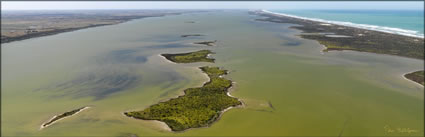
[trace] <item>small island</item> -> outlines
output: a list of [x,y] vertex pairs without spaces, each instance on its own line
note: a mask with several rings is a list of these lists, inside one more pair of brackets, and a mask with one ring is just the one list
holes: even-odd
[[205,36],[201,34],[187,34],[185,35],[181,35],[181,37],[188,37],[201,36]]
[[185,23],[197,23],[194,21],[185,21]]
[[218,41],[216,40],[212,41],[206,41],[198,42],[194,42],[194,44],[197,44],[209,46],[215,46],[215,43]]
[[422,71],[417,71],[410,73],[404,75],[404,77],[406,77],[408,79],[418,83],[422,85],[422,87],[425,83],[424,82],[424,70],[420,70]]
[[138,119],[147,120],[156,120],[164,122],[170,127],[172,131],[182,131],[191,128],[196,128],[208,126],[218,119],[224,111],[232,107],[238,106],[243,104],[238,99],[228,96],[228,90],[232,85],[232,81],[224,78],[222,76],[227,74],[227,70],[223,70],[217,67],[204,66],[199,68],[209,76],[210,80],[201,87],[195,88],[191,88],[184,90],[185,95],[180,96],[151,106],[141,111],[123,112],[126,116]]
[[78,113],[86,109],[91,108],[86,106],[84,107],[83,107],[70,111],[64,113],[60,115],[55,115],[53,118],[46,122],[41,125],[40,130],[51,125],[56,122],[67,117],[69,117]]
[[208,55],[214,53],[209,50],[200,50],[198,51],[186,53],[170,54],[160,54],[163,56],[167,59],[173,62],[178,63],[185,63],[202,62],[214,62],[215,59],[208,58]]

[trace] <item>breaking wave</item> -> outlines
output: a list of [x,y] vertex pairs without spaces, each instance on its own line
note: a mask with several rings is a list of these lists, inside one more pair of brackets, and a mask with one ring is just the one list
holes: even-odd
[[402,29],[401,28],[397,28],[382,26],[373,25],[365,24],[359,24],[350,22],[336,21],[327,20],[315,18],[310,18],[297,16],[288,14],[280,13],[273,12],[265,10],[260,10],[263,12],[272,14],[276,15],[285,16],[302,19],[307,20],[320,22],[339,25],[345,26],[358,28],[363,29],[372,30],[382,32],[407,36],[420,38],[424,38],[424,34],[420,34],[418,31]]

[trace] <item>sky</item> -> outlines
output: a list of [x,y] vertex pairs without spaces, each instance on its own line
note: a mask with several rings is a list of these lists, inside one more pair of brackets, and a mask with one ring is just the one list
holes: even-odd
[[359,1],[351,2],[347,1],[333,2],[327,2],[323,1],[315,2],[301,1],[303,2],[285,1],[270,1],[266,2],[254,1],[225,1],[221,2],[215,1],[200,1],[196,2],[186,1],[165,1],[161,2],[139,1],[90,1],[76,2],[69,1],[65,2],[51,1],[14,1],[16,2],[8,1],[7,2],[1,1],[1,10],[66,10],[89,9],[370,9],[379,9],[416,10],[424,10],[424,2],[422,1],[409,2],[391,1],[383,2],[385,1]]

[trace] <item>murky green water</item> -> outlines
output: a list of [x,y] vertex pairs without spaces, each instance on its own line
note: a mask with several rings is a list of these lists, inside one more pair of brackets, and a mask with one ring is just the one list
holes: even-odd
[[[128,136],[135,134],[139,136],[198,135],[220,136],[225,135],[253,136],[258,135],[289,136],[375,136],[392,135],[405,136],[410,135],[423,136],[424,97],[423,87],[403,78],[402,74],[423,68],[424,61],[400,57],[348,51],[321,53],[322,47],[317,42],[296,37],[299,32],[288,28],[290,24],[281,24],[252,21],[257,17],[244,12],[228,11],[191,14],[141,19],[117,25],[94,28],[45,37],[10,43],[2,45],[2,124],[2,136]],[[207,128],[194,129],[181,133],[166,132],[158,122],[131,119],[122,115],[124,111],[142,109],[152,104],[181,94],[185,88],[201,86],[207,79],[196,66],[209,65],[223,67],[231,72],[227,77],[236,83],[231,94],[243,100],[247,106],[227,111],[219,121]],[[210,49],[215,52],[216,63],[172,64],[160,57],[159,53],[174,53],[192,51],[202,49]],[[53,116],[83,106],[93,107],[71,117],[60,121],[40,131],[39,126]],[[218,40],[217,47],[194,46],[187,43],[201,40]],[[181,34],[199,33],[207,35],[202,37],[179,38]],[[400,132],[396,128],[415,130],[410,133]],[[196,23],[184,23],[187,21],[196,21]],[[269,101],[274,107],[269,106]]]

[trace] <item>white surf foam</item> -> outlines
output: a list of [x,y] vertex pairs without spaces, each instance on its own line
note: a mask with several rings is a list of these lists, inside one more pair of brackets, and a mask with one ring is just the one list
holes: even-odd
[[273,12],[265,10],[260,10],[263,12],[275,15],[285,16],[302,19],[307,20],[320,22],[325,23],[340,25],[345,26],[358,28],[363,29],[378,31],[387,33],[396,34],[413,37],[420,38],[424,38],[424,34],[422,34],[418,33],[418,31],[402,29],[401,28],[397,28],[381,26],[365,24],[360,24],[349,22],[337,21],[333,21],[315,18],[310,18],[292,15],[288,14],[280,13]]

